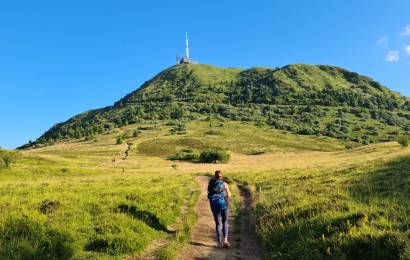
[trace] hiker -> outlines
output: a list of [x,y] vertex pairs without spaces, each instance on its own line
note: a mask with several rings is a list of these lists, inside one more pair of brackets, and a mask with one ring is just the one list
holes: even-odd
[[217,170],[213,178],[209,181],[208,188],[208,198],[210,202],[211,209],[214,217],[216,227],[217,245],[220,248],[224,247],[228,249],[231,245],[228,241],[228,213],[229,209],[228,207],[228,203],[231,198],[231,193],[229,187],[227,183],[223,181],[223,175],[221,171]]

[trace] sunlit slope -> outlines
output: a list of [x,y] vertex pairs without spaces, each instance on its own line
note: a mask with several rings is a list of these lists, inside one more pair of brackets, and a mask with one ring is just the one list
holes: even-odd
[[159,238],[169,240],[171,244],[183,241],[173,242],[173,230],[183,233],[187,231],[183,227],[192,225],[192,204],[196,201],[197,187],[192,175],[182,174],[176,171],[166,163],[158,162],[163,168],[158,168],[148,160],[141,161],[137,164],[124,163],[123,156],[125,145],[113,145],[114,136],[97,136],[98,141],[63,143],[47,148],[18,153],[15,163],[9,168],[0,169],[0,233],[0,259],[67,259],[76,258],[121,259],[126,255],[138,255],[155,239]]
[[410,259],[410,239],[409,235],[410,217],[410,148],[403,149],[394,144],[383,144],[364,147],[326,157],[327,162],[315,163],[315,167],[279,169],[260,170],[257,174],[249,174],[245,172],[233,175],[236,180],[252,187],[256,198],[253,207],[256,229],[265,249],[265,258],[270,259],[296,259],[302,256],[307,259]]
[[[113,167],[117,169],[143,169],[151,172],[174,171],[171,165],[177,165],[178,170],[188,173],[210,171],[217,166],[206,164],[172,161],[167,158],[184,149],[192,149],[203,150],[211,148],[225,150],[231,152],[231,160],[226,164],[217,164],[219,168],[234,171],[241,170],[254,172],[267,169],[276,169],[322,167],[331,167],[359,165],[368,161],[379,160],[387,160],[407,154],[408,149],[402,149],[397,142],[391,142],[365,146],[359,146],[353,149],[345,149],[346,142],[333,138],[298,135],[285,131],[273,129],[267,126],[259,127],[254,124],[231,121],[214,121],[201,120],[191,122],[186,125],[186,131],[181,134],[172,134],[173,126],[158,123],[153,121],[129,126],[117,129],[114,133],[95,136],[93,140],[87,141],[83,139],[59,143],[53,145],[23,152],[63,163],[67,161],[90,167]],[[132,144],[127,160],[122,160],[128,143]],[[118,136],[125,136],[124,144],[115,144]],[[133,133],[137,130],[139,132],[138,137],[133,137]],[[116,157],[116,164],[111,162]]]
[[[377,248],[387,248],[387,257],[401,255],[408,249],[405,230],[408,225],[406,197],[408,186],[407,164],[404,158],[410,155],[410,148],[402,148],[395,142],[376,144],[346,149],[345,142],[334,138],[296,135],[289,132],[255,124],[212,119],[192,121],[186,124],[186,130],[175,133],[176,125],[154,120],[115,129],[110,133],[94,136],[91,140],[79,139],[57,143],[46,147],[22,151],[11,169],[0,169],[0,208],[5,209],[0,212],[0,257],[5,258],[32,256],[63,259],[70,257],[113,258],[139,254],[156,238],[174,241],[169,230],[188,230],[193,222],[189,214],[199,190],[192,177],[196,173],[209,173],[221,168],[229,178],[255,188],[254,216],[257,221],[257,228],[268,256],[287,255],[292,258],[303,253],[316,258],[332,256],[348,256],[363,244],[361,256],[378,253]],[[183,149],[201,149],[221,148],[231,152],[231,160],[225,164],[207,164],[171,161],[167,157]],[[124,137],[124,143],[116,144],[119,136]]]
[[275,128],[305,135],[327,136],[364,144],[396,140],[397,136],[410,130],[410,100],[388,89],[372,79],[344,69],[332,66],[297,64],[274,69],[257,67],[249,69],[232,69],[200,64],[175,65],[163,71],[131,93],[127,95],[112,106],[85,112],[53,127],[37,140],[23,147],[38,147],[51,144],[56,141],[79,138],[109,132],[116,128],[149,120],[196,120],[210,115],[219,117],[224,119],[265,124]]

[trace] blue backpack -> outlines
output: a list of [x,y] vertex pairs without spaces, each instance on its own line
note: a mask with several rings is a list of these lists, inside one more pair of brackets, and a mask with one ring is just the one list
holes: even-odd
[[221,180],[213,179],[209,182],[208,189],[208,198],[210,202],[212,211],[218,210],[217,211],[226,209],[227,205],[225,199],[225,195],[224,190],[225,192],[225,186],[223,181]]

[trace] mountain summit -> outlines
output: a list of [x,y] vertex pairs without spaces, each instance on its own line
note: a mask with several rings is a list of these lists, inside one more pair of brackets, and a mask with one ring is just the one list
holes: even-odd
[[259,125],[266,125],[300,134],[329,136],[353,142],[366,143],[394,140],[398,134],[410,131],[410,99],[390,90],[368,77],[335,66],[297,64],[276,68],[255,67],[250,69],[224,68],[201,64],[180,64],[169,68],[161,72],[140,87],[111,106],[82,113],[54,126],[34,142],[20,148],[36,147],[65,139],[79,138],[111,131],[115,128],[147,120],[194,120],[209,116],[221,119],[247,121],[254,122]]

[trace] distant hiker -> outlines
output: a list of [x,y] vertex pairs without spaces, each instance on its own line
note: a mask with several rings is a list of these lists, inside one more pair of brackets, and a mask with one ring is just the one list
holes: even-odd
[[209,181],[208,188],[208,198],[210,202],[211,209],[214,217],[216,228],[216,232],[218,247],[222,248],[223,247],[229,248],[231,246],[228,240],[228,206],[228,202],[231,198],[231,193],[229,187],[227,183],[223,181],[223,175],[221,171],[217,170],[213,178]]
[[112,160],[112,163],[115,163],[116,161],[115,156]]

